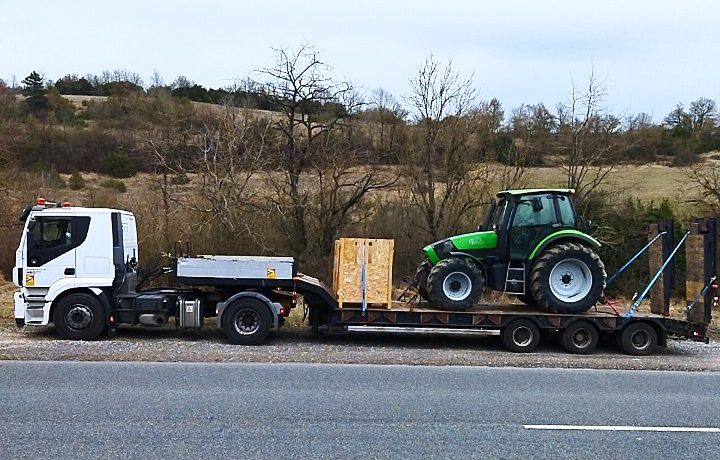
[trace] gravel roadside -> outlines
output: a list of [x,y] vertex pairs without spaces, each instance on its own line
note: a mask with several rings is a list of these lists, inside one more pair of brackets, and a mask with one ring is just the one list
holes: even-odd
[[625,355],[609,344],[602,344],[597,352],[589,356],[566,354],[554,340],[545,340],[536,353],[516,354],[505,351],[497,337],[417,336],[379,334],[347,334],[317,335],[302,327],[284,329],[262,346],[236,346],[228,343],[220,330],[211,329],[190,333],[172,329],[148,330],[130,328],[120,329],[116,336],[92,342],[67,341],[58,339],[52,327],[18,329],[7,323],[0,325],[0,360],[138,361],[176,362],[285,362],[357,364],[460,365],[499,367],[528,367],[713,371],[720,371],[720,343],[714,342],[707,344],[678,341],[671,341],[666,349],[661,349],[655,356],[635,357]]

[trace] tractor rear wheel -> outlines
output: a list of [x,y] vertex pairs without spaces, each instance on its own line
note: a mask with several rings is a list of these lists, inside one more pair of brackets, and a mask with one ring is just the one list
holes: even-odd
[[427,288],[430,299],[440,309],[455,311],[466,311],[478,302],[483,293],[484,285],[484,277],[480,268],[469,259],[453,257],[441,261],[432,268],[428,276]]
[[606,274],[604,265],[597,254],[593,250],[578,243],[564,243],[549,248],[539,257],[532,270],[531,277],[531,293],[540,306],[547,310],[562,313],[577,313],[585,311],[593,306],[601,296],[606,284]]

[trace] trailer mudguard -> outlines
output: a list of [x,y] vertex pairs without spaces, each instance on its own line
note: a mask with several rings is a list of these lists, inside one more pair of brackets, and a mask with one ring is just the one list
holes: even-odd
[[601,247],[601,243],[594,238],[584,233],[577,230],[568,229],[566,230],[560,230],[549,235],[539,242],[529,256],[527,260],[533,260],[538,255],[543,252],[545,248],[560,241],[573,241],[588,245],[595,249]]
[[257,299],[263,302],[267,306],[271,313],[273,320],[273,325],[270,331],[275,331],[279,330],[279,315],[282,307],[280,303],[274,302],[265,295],[260,292],[248,290],[249,291],[242,291],[233,295],[224,301],[217,304],[218,316],[217,325],[218,329],[222,327],[223,315],[225,309],[235,301],[239,299],[248,297]]

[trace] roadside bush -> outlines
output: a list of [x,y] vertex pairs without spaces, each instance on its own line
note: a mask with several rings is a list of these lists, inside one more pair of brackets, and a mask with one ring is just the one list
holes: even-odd
[[101,183],[101,187],[109,189],[114,189],[120,193],[125,193],[127,190],[126,186],[122,180],[116,179],[107,179]]
[[79,190],[83,189],[85,185],[85,181],[79,171],[74,171],[68,181],[69,186],[73,190]]
[[123,154],[110,154],[103,160],[101,168],[102,172],[113,177],[121,178],[132,177],[137,173],[137,169],[129,158]]

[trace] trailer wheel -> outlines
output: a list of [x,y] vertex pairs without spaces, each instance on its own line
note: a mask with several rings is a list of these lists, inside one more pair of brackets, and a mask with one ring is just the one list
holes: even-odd
[[105,325],[105,315],[101,303],[95,296],[89,294],[79,293],[69,295],[60,300],[54,309],[53,316],[53,322],[58,333],[61,338],[75,340],[94,340],[102,333]]
[[525,353],[532,352],[538,345],[540,338],[540,333],[536,324],[528,319],[519,319],[512,322],[502,330],[502,340],[505,347],[512,352],[521,353]]
[[566,328],[562,334],[562,345],[567,352],[575,354],[589,354],[595,351],[599,343],[599,333],[596,327],[591,323],[587,321],[575,321]]
[[465,258],[453,257],[442,260],[431,269],[428,278],[427,286],[430,299],[435,303],[438,308],[451,311],[466,311],[478,302],[482,295],[484,287],[484,277],[480,268],[473,262]]
[[262,343],[268,337],[272,324],[272,317],[267,306],[258,300],[250,298],[243,298],[232,303],[223,314],[223,329],[226,335],[232,343],[242,345],[254,345]]
[[620,333],[620,344],[623,351],[628,354],[638,356],[643,356],[652,354],[656,349],[658,345],[658,338],[657,333],[653,326],[645,322],[638,322],[627,325]]

